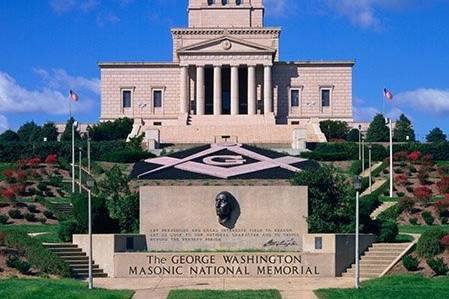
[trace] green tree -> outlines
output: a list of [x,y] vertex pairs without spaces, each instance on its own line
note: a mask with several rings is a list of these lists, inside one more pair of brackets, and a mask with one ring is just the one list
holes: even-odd
[[442,142],[447,140],[447,137],[445,133],[439,128],[433,128],[426,137],[427,142]]
[[353,224],[355,220],[354,214],[355,208],[354,196],[355,192],[351,185],[346,182],[344,177],[336,173],[333,168],[325,166],[315,170],[310,170],[301,172],[294,176],[291,182],[295,185],[308,186],[309,198],[309,216],[308,221],[310,233],[348,233],[354,231]]
[[123,233],[129,233],[138,231],[139,221],[139,197],[137,193],[131,191],[129,187],[129,177],[121,171],[120,167],[116,165],[107,173],[105,179],[99,183],[98,188],[99,188],[100,196],[106,199],[106,205],[110,217],[118,221],[120,228]]
[[[61,141],[71,141],[72,139],[72,126],[75,121],[75,120],[72,116],[67,122],[63,133],[61,136]],[[75,140],[81,140],[81,136],[78,130],[78,126],[76,126],[75,129]]]
[[100,141],[121,140],[125,140],[130,133],[131,133],[133,124],[133,120],[128,118],[123,118],[113,121],[102,122],[93,126],[88,128],[90,138],[94,141]]
[[25,123],[21,126],[17,132],[18,135],[21,141],[29,142],[40,141],[41,131],[41,127],[37,125],[34,121],[33,121]]
[[349,142],[359,142],[359,130],[356,128],[354,128],[350,130],[347,136],[346,140]]
[[324,121],[320,121],[320,128],[321,130],[328,140],[337,139],[346,139],[347,136],[349,132],[349,128],[347,123],[343,121],[337,121],[328,120]]
[[20,140],[20,139],[17,133],[11,130],[7,130],[1,134],[0,137],[0,142],[15,142]]
[[374,118],[370,125],[368,129],[367,136],[367,141],[372,142],[385,142],[389,141],[389,129],[386,124],[386,120],[382,114],[377,114]]
[[[403,114],[402,113],[399,119],[396,124],[394,131],[394,140],[399,142],[414,141],[416,140],[414,131],[413,126],[410,120]],[[407,137],[408,135],[409,139],[407,141]]]
[[41,137],[42,139],[47,138],[47,141],[57,141],[58,133],[57,129],[54,123],[52,122],[48,122],[43,125],[41,131]]

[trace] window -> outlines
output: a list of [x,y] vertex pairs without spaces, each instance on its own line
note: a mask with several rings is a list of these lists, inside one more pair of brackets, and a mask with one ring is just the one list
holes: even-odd
[[237,6],[241,5],[243,1],[241,0],[236,0],[236,4]]
[[215,0],[208,0],[207,3],[209,6],[210,6],[214,4]]
[[291,99],[291,107],[299,107],[300,99],[300,93],[299,89],[291,89],[290,93]]
[[330,107],[330,103],[331,91],[330,89],[322,89],[321,92],[321,97],[322,107]]
[[315,237],[315,249],[318,250],[322,250],[323,248],[323,241],[322,237]]
[[162,90],[153,90],[153,107],[156,108],[161,108],[162,106]]
[[131,106],[131,90],[123,90],[122,93],[123,108],[130,108]]
[[223,5],[227,5],[228,4],[228,0],[221,0],[222,4]]
[[126,250],[129,251],[134,251],[134,238],[132,237],[126,237]]

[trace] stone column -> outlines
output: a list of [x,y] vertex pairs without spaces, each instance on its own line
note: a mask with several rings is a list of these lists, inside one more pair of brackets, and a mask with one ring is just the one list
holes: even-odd
[[238,66],[231,66],[231,115],[238,115],[239,113],[239,70]]
[[248,115],[253,115],[257,114],[257,104],[256,95],[257,91],[256,90],[256,66],[248,66]]
[[204,115],[205,113],[205,71],[204,66],[197,66],[196,69],[196,115]]
[[180,75],[180,113],[184,114],[189,113],[189,108],[188,87],[188,67],[186,66],[181,66]]
[[213,104],[214,108],[213,110],[214,115],[221,115],[222,113],[222,70],[221,66],[214,66],[214,87]]
[[264,68],[264,114],[267,115],[271,113],[272,113],[272,66],[268,65],[265,65]]

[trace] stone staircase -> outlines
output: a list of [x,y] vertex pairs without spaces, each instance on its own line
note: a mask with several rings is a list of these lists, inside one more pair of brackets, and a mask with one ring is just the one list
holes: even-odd
[[[405,250],[410,247],[411,243],[375,243],[368,250],[360,259],[360,275],[361,279],[376,278],[381,276],[385,270],[403,254]],[[349,268],[347,269],[345,273],[343,273],[342,277],[354,277],[355,273],[355,263]]]
[[379,215],[386,210],[397,204],[397,202],[383,202],[378,208],[373,211],[371,215],[370,214],[371,219],[376,220]]
[[[66,262],[69,266],[75,278],[82,279],[88,278],[88,268],[89,264],[87,255],[80,249],[77,245],[69,243],[58,243],[56,244],[44,244],[44,246],[57,255]],[[93,277],[97,278],[109,276],[93,262],[92,269]]]

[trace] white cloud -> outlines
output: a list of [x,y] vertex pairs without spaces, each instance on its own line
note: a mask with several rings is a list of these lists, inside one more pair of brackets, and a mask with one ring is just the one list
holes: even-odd
[[[382,111],[377,108],[368,105],[365,100],[358,98],[354,98],[354,102],[353,111],[355,121],[361,121],[359,122],[367,121],[371,121],[376,114],[382,113]],[[404,113],[402,110],[397,107],[385,107],[391,109],[385,113],[385,117],[395,120],[399,119],[400,115]]]
[[374,0],[326,0],[327,5],[332,9],[336,9],[337,13],[349,19],[354,25],[359,26],[366,29],[369,28],[377,30],[381,29],[381,21],[377,16],[375,7],[384,1]]
[[[45,113],[53,115],[60,115],[67,114],[69,105],[68,94],[69,87],[61,81],[59,90],[49,85],[48,84],[41,89],[36,89],[30,90],[22,86],[11,76],[4,72],[0,71],[0,112],[29,113]],[[71,106],[74,112],[78,112],[87,111],[93,107],[93,100],[81,93],[85,88],[78,90],[80,97],[80,101]],[[74,78],[67,75],[69,79]]]
[[0,114],[0,133],[4,132],[5,130],[9,129],[9,126],[7,118],[3,115]]
[[100,94],[100,80],[97,78],[93,78],[89,79],[81,76],[75,77],[68,74],[65,70],[61,69],[53,69],[50,71],[40,68],[35,68],[34,72],[39,75],[44,82],[46,86],[56,89],[64,88],[68,87],[69,89],[78,90],[88,90],[95,94]]
[[286,3],[291,1],[285,0],[265,0],[264,3],[266,10],[267,14],[277,17],[283,16],[287,11],[288,3]]
[[428,89],[422,88],[413,91],[409,91],[403,92],[398,94],[395,99],[398,103],[398,105],[405,107],[409,107],[419,112],[425,112],[429,113],[433,115],[441,116],[449,114],[449,90],[433,89]]

